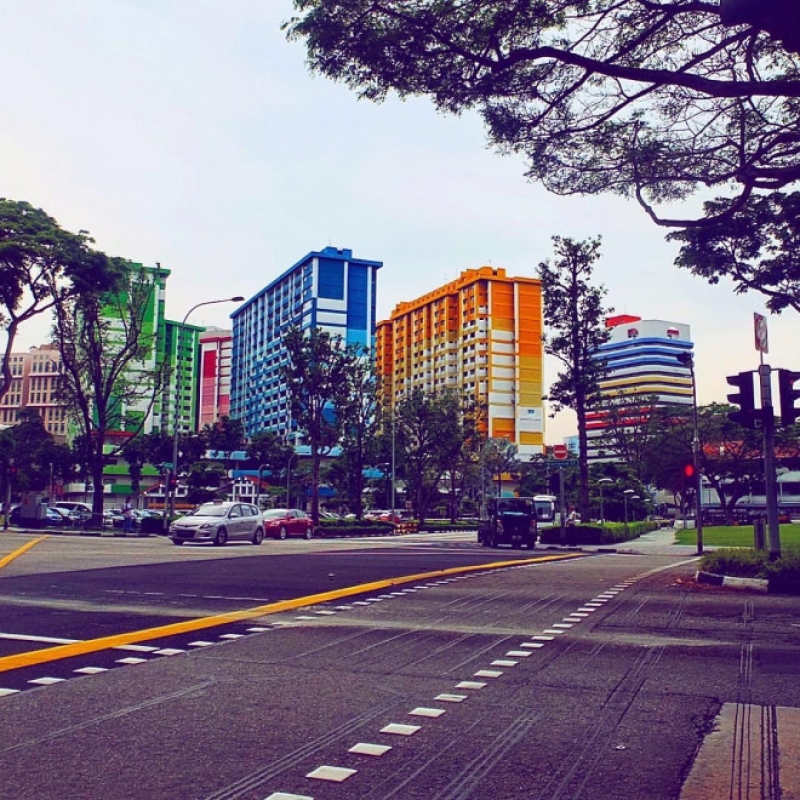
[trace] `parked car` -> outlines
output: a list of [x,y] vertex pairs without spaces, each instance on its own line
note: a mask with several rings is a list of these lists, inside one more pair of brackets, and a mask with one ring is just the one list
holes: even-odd
[[262,513],[265,534],[276,539],[285,539],[290,536],[299,536],[310,540],[313,536],[313,521],[304,511],[297,509],[270,509]]
[[[70,527],[72,523],[68,516],[57,509],[52,507],[46,507],[46,523],[48,527]],[[12,526],[24,526],[30,523],[30,520],[22,517],[22,510],[20,506],[15,506],[11,511],[9,522]]]
[[88,504],[76,501],[58,501],[50,506],[56,509],[67,516],[73,524],[78,524],[92,519],[92,509]]
[[255,545],[260,545],[264,538],[264,525],[258,507],[252,504],[233,502],[204,503],[183,517],[177,519],[170,524],[169,535],[174,545],[182,545],[186,542],[211,542],[216,546],[221,546],[232,540],[249,540]]

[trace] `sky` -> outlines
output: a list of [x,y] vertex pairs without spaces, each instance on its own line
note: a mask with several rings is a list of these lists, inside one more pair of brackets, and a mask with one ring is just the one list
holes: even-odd
[[[730,284],[712,286],[673,265],[677,249],[634,202],[613,196],[557,197],[525,179],[523,159],[489,150],[481,121],[476,115],[443,116],[424,98],[376,104],[360,100],[344,86],[308,73],[302,42],[288,42],[280,26],[293,15],[291,0],[69,0],[3,1],[0,70],[4,80],[0,134],[0,195],[42,208],[68,230],[88,230],[104,253],[170,269],[166,316],[179,321],[196,302],[237,295],[252,296],[307,253],[329,245],[352,249],[354,256],[383,261],[378,280],[378,316],[386,319],[398,302],[411,300],[457,277],[465,269],[488,265],[505,268],[509,275],[535,277],[538,263],[552,257],[552,236],[602,237],[602,258],[595,266],[594,281],[607,289],[606,305],[615,312],[689,324],[695,345],[698,403],[723,402],[730,390],[724,376],[758,367],[753,331],[753,313],[767,314],[760,294],[735,295]],[[800,370],[800,317],[792,311],[768,318],[770,352],[765,361],[773,366]],[[554,444],[575,433],[574,414],[564,412],[546,420],[546,443]],[[194,324],[228,327],[231,304],[200,307],[189,319]],[[15,351],[44,342],[49,323],[42,319],[22,327]],[[556,378],[560,364],[549,356],[545,361],[545,387]]]

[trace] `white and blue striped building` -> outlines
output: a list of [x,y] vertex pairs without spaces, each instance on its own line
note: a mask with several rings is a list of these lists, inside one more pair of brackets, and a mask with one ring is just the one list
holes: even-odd
[[319,251],[310,252],[231,314],[233,332],[230,415],[241,420],[249,437],[264,429],[288,434],[291,423],[287,393],[280,376],[280,367],[286,363],[287,356],[282,338],[289,328],[298,325],[304,329],[320,328],[343,339],[348,344],[359,344],[372,349],[375,337],[377,272],[383,262],[353,258],[352,250],[327,247]]
[[[610,331],[609,340],[598,348],[594,358],[605,360],[606,372],[599,384],[602,397],[638,400],[653,399],[655,406],[678,404],[692,405],[692,379],[690,367],[679,360],[679,355],[694,352],[689,325],[661,320],[644,320],[636,316],[620,315],[607,319],[606,324]],[[603,437],[608,422],[601,408],[587,414],[588,459],[607,460],[597,441]]]

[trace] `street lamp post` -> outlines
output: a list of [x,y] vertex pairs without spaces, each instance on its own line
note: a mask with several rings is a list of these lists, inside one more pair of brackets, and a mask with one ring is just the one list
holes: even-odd
[[206,301],[198,303],[192,307],[186,312],[176,336],[175,348],[176,364],[177,369],[176,376],[173,433],[172,469],[171,474],[175,477],[174,488],[168,491],[168,503],[165,502],[165,529],[169,529],[169,520],[174,511],[177,488],[178,449],[180,405],[183,373],[183,363],[179,341],[183,338],[184,328],[189,317],[193,311],[202,306],[227,302],[242,302],[245,298],[241,296],[232,297]]
[[681,352],[676,357],[678,362],[687,367],[690,372],[692,392],[692,450],[695,481],[695,496],[696,520],[695,524],[697,535],[697,555],[703,555],[702,495],[702,479],[699,467],[699,458],[700,446],[698,424],[696,384],[693,355],[689,352]]
[[624,522],[626,534],[628,529],[628,501],[629,497],[635,494],[634,489],[627,489],[623,491],[624,513]]
[[597,480],[597,484],[599,485],[600,495],[600,521],[603,525],[605,521],[604,514],[604,502],[603,485],[613,483],[613,479],[606,477]]

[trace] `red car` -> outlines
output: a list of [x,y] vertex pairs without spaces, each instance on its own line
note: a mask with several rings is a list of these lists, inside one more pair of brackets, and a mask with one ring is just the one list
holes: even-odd
[[304,511],[297,509],[271,509],[263,512],[262,517],[266,536],[271,536],[276,539],[285,539],[290,536],[299,536],[310,540],[313,536],[313,521]]

